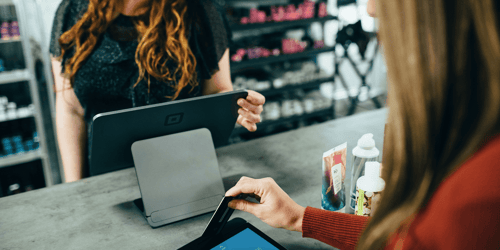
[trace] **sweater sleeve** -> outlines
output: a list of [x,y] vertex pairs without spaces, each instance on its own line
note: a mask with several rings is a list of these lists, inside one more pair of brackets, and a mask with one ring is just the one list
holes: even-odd
[[312,238],[323,242],[332,246],[343,250],[354,249],[360,236],[368,221],[368,217],[359,216],[336,212],[328,211],[311,207],[306,207],[302,225],[303,233],[303,237]]

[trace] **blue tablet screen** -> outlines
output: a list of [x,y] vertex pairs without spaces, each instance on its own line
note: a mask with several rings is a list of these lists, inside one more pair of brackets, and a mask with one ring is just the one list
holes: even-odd
[[235,249],[242,250],[279,250],[260,236],[248,228],[230,238],[219,245],[210,250],[231,250]]

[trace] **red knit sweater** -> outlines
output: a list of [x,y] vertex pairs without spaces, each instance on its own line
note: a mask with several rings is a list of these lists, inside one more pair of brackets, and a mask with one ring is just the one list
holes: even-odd
[[[500,249],[500,136],[490,141],[444,181],[438,188],[428,203],[416,216],[410,226],[406,237],[396,236],[385,249],[496,249]],[[303,218],[303,237],[314,238],[335,247],[342,249],[354,249],[361,233],[368,221],[367,217],[353,215],[322,210],[317,208],[307,207]]]

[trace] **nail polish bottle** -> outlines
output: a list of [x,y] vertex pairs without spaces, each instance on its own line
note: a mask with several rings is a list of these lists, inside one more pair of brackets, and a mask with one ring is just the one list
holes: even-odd
[[2,40],[9,40],[11,39],[9,30],[10,26],[9,22],[8,22],[5,20],[4,19],[1,23],[0,28],[0,35]]
[[264,11],[258,11],[257,16],[257,22],[260,23],[265,23],[266,21],[266,15]]
[[326,17],[327,15],[327,7],[325,2],[321,2],[319,5],[318,12],[318,17]]
[[11,38],[16,40],[20,39],[20,33],[18,21],[12,21],[10,24],[10,36]]
[[285,21],[285,8],[283,6],[279,6],[277,10],[277,15],[275,21],[279,22],[284,21]]
[[250,11],[249,19],[249,23],[257,23],[258,21],[258,10],[255,8],[251,8]]

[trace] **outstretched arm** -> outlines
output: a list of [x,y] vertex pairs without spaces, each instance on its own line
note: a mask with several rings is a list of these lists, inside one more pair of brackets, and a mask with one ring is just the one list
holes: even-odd
[[288,230],[302,232],[304,237],[313,238],[338,248],[343,249],[354,249],[363,229],[368,221],[368,217],[359,216],[329,211],[310,207],[304,208],[293,201],[276,183],[272,178],[254,179],[246,177],[242,177],[237,184],[226,192],[226,196],[235,197],[240,194],[245,194],[256,198],[260,203],[255,203],[241,199],[235,199],[229,203],[229,207],[239,210],[251,213],[269,225],[276,228],[283,228]]
[[[238,100],[238,104],[241,108],[238,110],[239,116],[236,123],[238,123],[247,129],[252,132],[257,130],[256,124],[261,121],[260,115],[263,110],[263,105],[265,102],[265,97],[259,93],[249,89],[247,99],[242,98]],[[214,74],[211,79],[205,81],[202,87],[202,94],[205,95],[213,94],[223,92],[232,91],[233,89],[230,73],[229,53],[229,49],[227,49],[219,62],[219,71]]]

